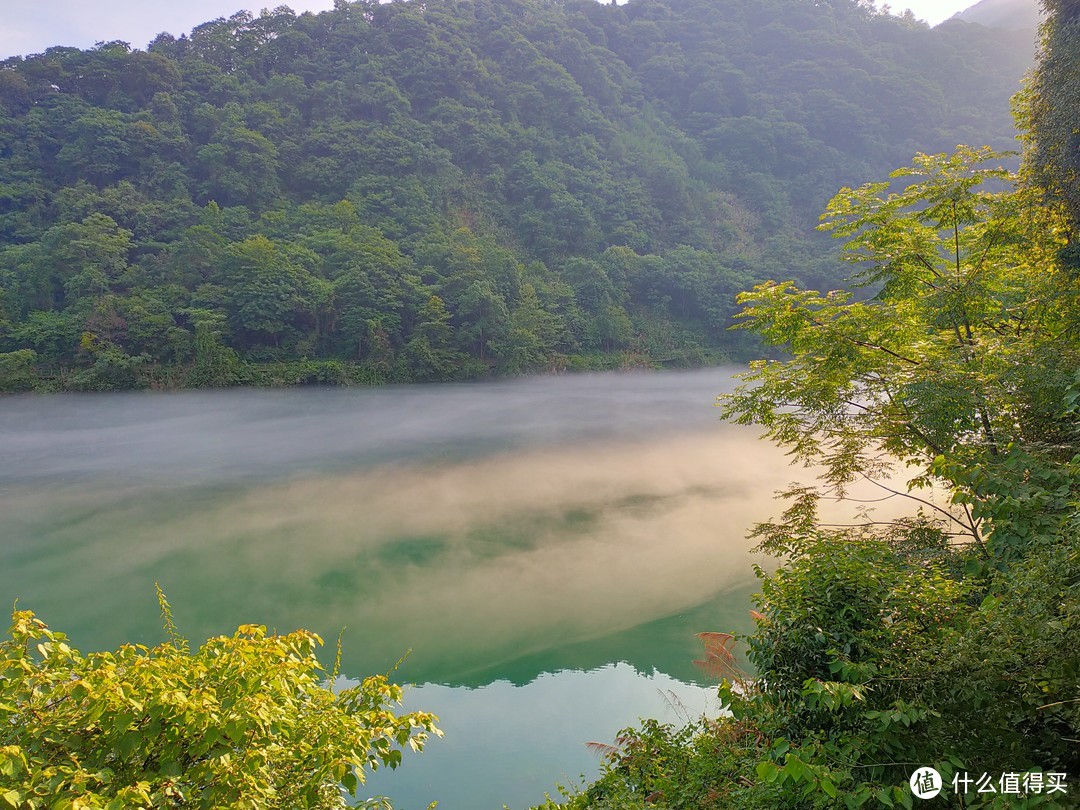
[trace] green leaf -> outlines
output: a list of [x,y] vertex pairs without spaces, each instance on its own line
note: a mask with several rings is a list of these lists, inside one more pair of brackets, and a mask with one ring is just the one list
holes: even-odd
[[183,775],[183,768],[179,762],[173,760],[164,762],[159,766],[159,773],[164,776],[173,777],[177,777]]
[[795,781],[801,781],[807,777],[807,771],[805,763],[797,756],[791,755],[787,757],[783,770],[787,774]]
[[233,720],[226,723],[224,729],[225,733],[234,744],[238,744],[244,737],[247,730],[247,724],[240,720]]
[[343,787],[347,790],[350,795],[355,795],[358,788],[358,779],[354,771],[350,769],[343,776],[341,780]]

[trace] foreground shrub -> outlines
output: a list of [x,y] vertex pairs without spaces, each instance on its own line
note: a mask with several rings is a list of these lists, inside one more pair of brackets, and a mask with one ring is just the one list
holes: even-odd
[[[1053,545],[1029,550],[1022,566],[972,576],[960,574],[972,550],[912,553],[910,546],[847,533],[821,534],[775,572],[763,577],[756,631],[744,640],[755,677],[740,674],[728,649],[709,638],[734,639],[724,634],[706,634],[706,669],[724,678],[719,694],[730,714],[713,720],[702,719],[680,728],[650,720],[620,733],[616,746],[598,746],[607,756],[602,777],[567,801],[572,810],[758,808],[913,807],[908,778],[918,767],[933,766],[945,781],[938,807],[1020,808],[1076,806],[1073,775],[1080,769],[1080,652],[1074,642],[1080,632],[1080,543],[1069,533]],[[962,782],[987,774],[997,787],[1003,774],[1017,774],[1017,792],[992,794]]]
[[[15,611],[9,637],[0,643],[0,808],[75,810],[82,808],[179,807],[220,808],[347,808],[346,793],[354,796],[369,769],[400,764],[403,747],[421,750],[430,733],[438,734],[435,716],[421,711],[396,715],[390,708],[401,701],[402,691],[383,676],[368,677],[358,686],[334,693],[314,653],[322,639],[303,629],[286,635],[267,635],[264,626],[243,625],[231,637],[211,638],[193,653],[173,628],[166,603],[162,600],[171,641],[154,648],[126,644],[114,652],[83,654],[69,646],[65,634],[51,630],[30,611]],[[387,806],[381,799],[360,806]]]

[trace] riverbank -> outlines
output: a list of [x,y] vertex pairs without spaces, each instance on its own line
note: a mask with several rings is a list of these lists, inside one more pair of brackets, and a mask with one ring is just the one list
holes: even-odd
[[252,361],[231,357],[210,368],[200,364],[162,365],[143,361],[116,363],[106,358],[84,368],[65,368],[39,372],[34,365],[33,351],[15,352],[0,356],[0,393],[154,390],[173,391],[213,388],[282,388],[306,386],[371,386],[488,380],[555,374],[612,371],[710,368],[736,362],[725,352],[701,349],[693,352],[673,352],[663,357],[633,352],[592,353],[555,356],[548,365],[510,374],[478,361],[461,366],[452,374],[437,379],[417,378],[405,369],[339,359],[303,359],[272,361]]

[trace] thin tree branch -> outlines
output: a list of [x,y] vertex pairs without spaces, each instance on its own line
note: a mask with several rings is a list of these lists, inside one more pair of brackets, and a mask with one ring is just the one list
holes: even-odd
[[[850,336],[842,334],[836,336],[853,344],[862,347],[881,351],[897,359],[915,366],[921,365],[920,361],[915,360],[897,353],[881,345],[858,340]],[[808,313],[805,315],[814,325],[820,328],[825,328],[825,324]]]
[[940,279],[942,276],[922,254],[917,253],[915,256],[934,276],[936,278]]
[[974,526],[966,524],[950,512],[923,498],[918,497],[906,492],[896,490],[870,477],[858,469],[857,474],[870,483],[894,495],[907,498],[929,507],[963,528],[965,530],[965,534],[973,536],[978,543],[979,539]]

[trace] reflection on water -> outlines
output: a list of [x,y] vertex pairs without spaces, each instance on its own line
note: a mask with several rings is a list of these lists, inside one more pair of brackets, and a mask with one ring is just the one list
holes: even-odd
[[771,495],[794,476],[781,455],[749,432],[718,423],[712,400],[730,384],[727,372],[625,374],[533,379],[485,385],[333,390],[243,391],[0,399],[0,602],[18,599],[86,649],[161,638],[152,583],[163,584],[182,628],[195,640],[253,621],[286,631],[302,625],[331,638],[346,626],[344,672],[385,671],[411,648],[397,676],[418,683],[409,701],[442,715],[448,735],[376,787],[413,807],[439,797],[442,810],[522,805],[539,799],[555,780],[597,768],[582,744],[663,709],[656,689],[674,690],[692,706],[702,696],[689,662],[696,654],[694,631],[745,628],[752,577],[745,527],[772,511]]
[[[571,671],[543,674],[522,687],[498,680],[480,689],[453,688],[440,685],[425,685],[411,689],[406,700],[409,708],[439,706],[440,720],[447,737],[430,745],[420,759],[408,761],[400,771],[379,771],[367,784],[370,793],[392,795],[397,810],[422,810],[437,799],[439,808],[500,808],[508,803],[516,807],[543,801],[544,793],[556,794],[555,785],[581,786],[584,770],[594,771],[598,759],[584,749],[583,741],[609,742],[639,715],[680,725],[705,713],[715,716],[719,710],[714,689],[687,684],[658,672],[645,677],[627,664],[614,664],[591,672]],[[443,743],[455,740],[469,740],[467,748]]]

